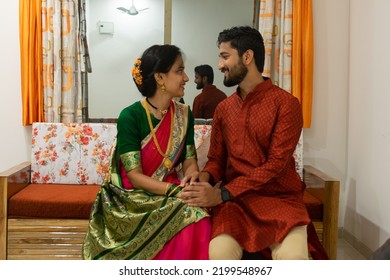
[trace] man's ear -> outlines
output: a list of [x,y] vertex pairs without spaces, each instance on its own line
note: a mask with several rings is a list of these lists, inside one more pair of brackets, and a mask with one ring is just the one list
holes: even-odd
[[249,49],[248,50],[244,52],[243,57],[243,61],[245,64],[249,64],[253,59],[254,54],[253,50]]

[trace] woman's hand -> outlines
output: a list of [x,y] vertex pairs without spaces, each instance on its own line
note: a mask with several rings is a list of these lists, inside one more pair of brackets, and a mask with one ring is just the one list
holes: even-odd
[[184,177],[181,181],[180,185],[181,187],[185,187],[187,185],[191,185],[199,180],[199,172],[197,171],[193,171],[192,173]]
[[184,177],[181,182],[180,186],[184,187],[187,185],[193,185],[193,183],[198,182],[204,182],[208,183],[210,179],[210,174],[207,172],[201,172],[195,171],[189,175]]
[[206,182],[195,182],[191,184],[187,184],[177,196],[182,199],[184,204],[185,203],[191,206],[204,207],[206,208],[215,206],[219,204],[223,203],[221,196],[221,191],[218,186],[214,187]]
[[186,159],[183,163],[183,171],[184,177],[181,182],[180,186],[183,187],[188,184],[192,184],[194,182],[198,180],[199,176],[199,171],[196,159],[194,158],[190,158],[192,159]]

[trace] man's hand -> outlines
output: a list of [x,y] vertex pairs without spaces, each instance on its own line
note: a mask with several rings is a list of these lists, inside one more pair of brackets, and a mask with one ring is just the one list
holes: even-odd
[[193,172],[189,175],[185,176],[181,181],[180,186],[183,187],[187,185],[190,185],[194,183],[199,180],[199,174],[201,174],[197,171]]
[[207,172],[198,172],[196,171],[189,175],[184,177],[181,181],[180,186],[183,187],[189,184],[189,185],[193,185],[196,182],[209,182],[210,176],[211,175]]
[[221,191],[218,187],[214,187],[206,182],[194,182],[194,183],[186,185],[182,190],[177,196],[182,199],[184,204],[185,203],[190,206],[205,207],[203,208],[213,207],[223,202],[221,196]]

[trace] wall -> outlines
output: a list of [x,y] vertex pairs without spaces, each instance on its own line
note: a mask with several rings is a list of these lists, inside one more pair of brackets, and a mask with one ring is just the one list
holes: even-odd
[[390,115],[387,107],[390,102],[389,75],[390,55],[387,51],[390,40],[390,36],[386,29],[390,21],[388,14],[390,2],[383,0],[366,1],[362,0],[326,0],[313,0],[315,49],[313,116],[312,127],[304,130],[304,163],[314,165],[332,176],[341,180],[340,215],[339,226],[343,228],[343,236],[356,246],[366,256],[381,245],[390,235],[390,219],[388,214],[390,207],[387,201],[390,195],[386,174],[390,169],[389,157],[390,153]]
[[365,1],[361,0],[355,0],[351,2],[350,16],[350,61],[348,135],[348,164],[345,193],[346,205],[344,229],[350,233],[358,240],[370,249],[375,249],[390,237],[390,225],[389,204],[390,192],[388,175],[390,171],[390,112],[389,108],[390,102],[390,55],[389,51],[390,37],[388,30],[390,23],[390,1],[384,0]]
[[311,128],[304,130],[304,164],[309,164],[318,168],[341,181],[339,226],[343,226],[344,208],[345,179],[347,164],[347,125],[348,107],[347,102],[348,98],[349,58],[349,0],[313,0],[314,36],[314,74],[312,120]]
[[20,85],[20,70],[19,47],[19,5],[18,1],[7,1],[2,3],[3,14],[0,18],[0,26],[8,27],[3,29],[0,47],[1,74],[0,77],[0,142],[0,172],[4,171],[9,168],[21,162],[30,160],[31,142],[31,127],[22,127],[22,111]]

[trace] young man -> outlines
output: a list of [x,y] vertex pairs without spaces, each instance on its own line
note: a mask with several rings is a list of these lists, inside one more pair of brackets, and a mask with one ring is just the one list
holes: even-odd
[[[218,105],[214,114],[208,161],[199,176],[199,183],[192,179],[183,190],[181,196],[186,204],[191,206],[212,207],[212,239],[210,243],[209,255],[210,259],[241,259],[244,250],[248,252],[263,252],[273,259],[308,259],[308,246],[307,225],[311,223],[303,200],[304,184],[296,172],[293,154],[301,133],[303,123],[301,105],[291,94],[272,84],[271,80],[262,76],[265,57],[263,39],[258,31],[250,27],[235,27],[222,31],[218,36],[219,56],[218,68],[224,73],[224,85],[229,86],[238,86],[236,92]],[[320,245],[320,258],[327,258],[325,251]],[[182,186],[190,179],[184,178]],[[220,180],[220,187],[213,187]],[[314,243],[319,244],[316,234]]]
[[219,102],[223,101],[227,97],[225,93],[220,90],[214,85],[213,86],[214,75],[212,67],[209,65],[200,65],[194,68],[195,73],[195,77],[196,89],[203,89],[201,93],[195,97],[193,104],[193,114],[195,118],[211,119],[213,117],[215,109]]

